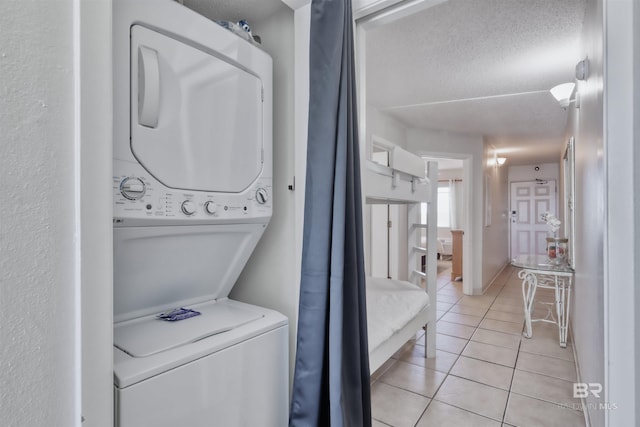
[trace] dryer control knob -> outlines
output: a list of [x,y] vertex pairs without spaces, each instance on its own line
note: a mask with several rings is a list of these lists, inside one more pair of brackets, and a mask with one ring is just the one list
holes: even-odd
[[217,205],[215,202],[211,201],[207,201],[204,206],[205,210],[207,213],[212,215],[216,213],[217,211]]
[[259,204],[265,204],[268,200],[268,193],[266,189],[262,188],[258,188],[256,191],[256,199]]
[[120,185],[120,191],[122,195],[126,198],[130,200],[136,200],[140,199],[144,196],[146,189],[144,182],[139,178],[132,177],[128,177],[123,179]]
[[182,212],[186,215],[193,215],[196,211],[196,205],[193,201],[187,200],[182,203],[181,208]]

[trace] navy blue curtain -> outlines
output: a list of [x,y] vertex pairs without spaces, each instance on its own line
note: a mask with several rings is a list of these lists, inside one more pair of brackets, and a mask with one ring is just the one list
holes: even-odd
[[371,426],[370,380],[367,337],[364,260],[362,230],[362,213],[353,38],[353,26],[351,0],[313,0],[311,8],[310,61],[310,94],[304,228],[296,361],[290,419],[290,426]]

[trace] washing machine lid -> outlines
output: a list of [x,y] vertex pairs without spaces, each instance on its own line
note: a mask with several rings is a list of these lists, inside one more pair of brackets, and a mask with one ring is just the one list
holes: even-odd
[[114,290],[113,294],[114,321],[118,322],[156,314],[170,309],[218,299],[227,298],[267,225],[258,223],[254,224],[235,224],[179,226],[114,227]]
[[190,44],[135,24],[131,29],[131,149],[135,157],[146,170],[165,186],[177,189],[237,193],[246,190],[260,175],[263,165],[263,86],[259,77],[223,56],[198,45]]
[[200,312],[200,315],[182,320],[173,322],[162,320],[153,315],[120,323],[114,326],[114,346],[133,357],[146,357],[195,342],[222,333],[226,332],[264,317],[264,314],[257,311],[248,306],[243,306],[227,304],[222,300],[197,305],[189,307]]

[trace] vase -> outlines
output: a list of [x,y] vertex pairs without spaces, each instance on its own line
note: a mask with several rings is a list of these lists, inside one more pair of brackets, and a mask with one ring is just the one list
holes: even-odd
[[564,265],[567,263],[568,255],[568,239],[559,237],[546,237],[547,247],[547,256],[551,264],[556,265]]

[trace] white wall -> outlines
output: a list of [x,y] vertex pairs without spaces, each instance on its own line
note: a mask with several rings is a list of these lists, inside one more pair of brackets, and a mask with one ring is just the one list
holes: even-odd
[[[401,205],[391,205],[389,219],[392,225],[389,235],[389,274],[393,279],[407,280],[408,276],[407,266],[408,248],[406,244],[407,236],[407,214],[406,207]],[[360,140],[367,159],[372,149],[372,140],[374,136],[385,140],[395,145],[406,147],[406,134],[404,124],[387,114],[378,110],[370,104],[366,108],[366,129],[365,138]],[[372,249],[371,232],[371,206],[365,205],[363,211],[364,215],[363,238],[364,242],[366,271],[370,274],[372,261],[371,256]]]
[[[633,75],[634,88],[633,92],[635,97],[634,102],[634,136],[636,144],[640,136],[640,48],[637,43],[634,47],[634,77]],[[640,292],[632,288],[635,295],[633,302],[633,306],[635,307],[633,324],[636,325],[635,332],[635,345],[634,354],[631,359],[635,361],[635,372],[634,379],[640,372],[640,339],[640,320],[640,311],[636,308],[640,306]],[[640,233],[634,232],[634,243],[635,250],[633,263],[634,267],[634,272],[631,283],[640,283],[640,250]],[[633,166],[634,174],[633,187],[636,192],[640,187],[640,150],[634,150],[634,155]],[[633,27],[634,31],[632,38],[634,40],[640,40],[640,7],[634,7]],[[636,228],[640,226],[640,203],[634,203],[633,222]],[[640,381],[636,380],[633,399],[634,401],[640,397]],[[636,407],[632,419],[627,420],[631,423],[640,421],[640,409]]]
[[[556,185],[560,185],[560,167],[559,163],[542,163],[544,164],[521,165],[508,167],[508,183],[522,181],[533,181],[537,179],[548,180],[556,180]],[[538,167],[538,172],[534,169]]]
[[[289,318],[290,338],[290,367],[293,371],[297,328],[299,285],[296,275],[296,237],[295,192],[288,189],[288,185],[293,184],[294,168],[294,14],[289,8],[283,5],[282,9],[265,21],[252,24],[254,32],[261,35],[263,47],[273,57],[274,75],[274,88],[273,181],[273,214],[266,231],[240,277],[231,294],[231,298],[277,310]],[[299,182],[305,178],[299,176],[296,185],[299,189]]]
[[[581,104],[570,132],[575,135],[576,182],[575,255],[576,274],[571,313],[571,323],[582,382],[604,383],[604,303],[604,273],[605,187],[605,176],[603,150],[603,54],[602,28],[603,15],[601,0],[588,1],[583,33],[584,49],[590,60],[590,78],[579,85]],[[588,412],[593,426],[604,426],[604,411],[590,408]],[[603,401],[590,395],[586,403],[596,404]]]
[[433,131],[417,129],[407,129],[407,149],[421,156],[464,159],[464,184],[467,210],[465,220],[465,233],[463,243],[463,284],[465,293],[472,294],[481,294],[484,285],[482,272],[483,252],[483,189],[484,151],[482,138],[478,136],[473,136],[441,131]]
[[640,50],[637,37],[640,14],[638,2],[631,0],[603,0],[604,14],[604,85],[603,98],[605,122],[604,127],[605,196],[606,206],[605,218],[604,281],[604,337],[605,351],[604,360],[605,402],[616,403],[619,409],[604,412],[605,426],[639,425],[638,406],[638,334],[638,305],[633,303],[638,300],[637,277],[636,249],[639,238],[638,234],[639,218],[637,214],[637,189],[634,185],[634,177],[638,164],[633,161],[638,155],[638,129],[640,125],[638,107],[638,79],[640,60]]
[[77,218],[76,214],[74,117],[73,4],[71,0],[43,1],[5,1],[0,3],[0,31],[2,42],[0,61],[0,123],[2,142],[0,146],[0,167],[3,189],[0,193],[0,301],[3,317],[0,333],[0,411],[3,426],[79,426],[79,341],[76,329],[79,306],[75,304],[79,292],[75,261]]
[[494,160],[495,151],[489,144],[485,143],[484,159],[485,177],[489,184],[491,220],[490,225],[485,226],[483,236],[483,257],[482,282],[485,290],[509,262],[508,245],[508,230],[509,226],[508,207],[508,179],[509,171],[505,166],[495,167]]
[[370,153],[371,147],[372,136],[376,136],[384,139],[396,145],[406,148],[406,126],[401,122],[386,113],[382,112],[369,103],[366,108],[366,123],[367,125],[365,138],[367,153]]

